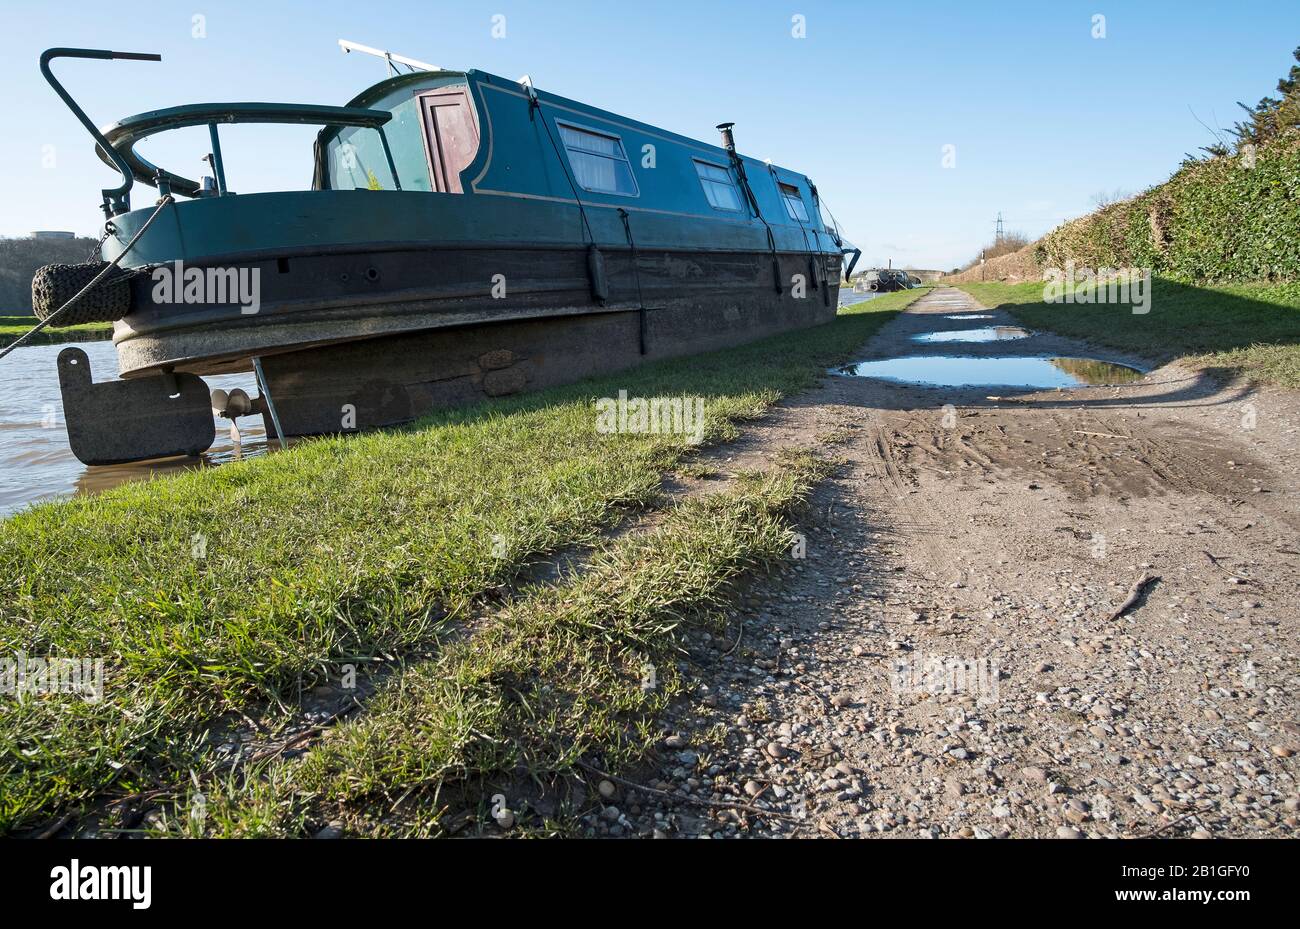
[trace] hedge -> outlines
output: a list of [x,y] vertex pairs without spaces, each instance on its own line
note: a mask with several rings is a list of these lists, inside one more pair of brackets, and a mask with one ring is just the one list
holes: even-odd
[[1174,279],[1211,282],[1292,281],[1300,279],[1300,131],[1255,150],[1253,167],[1241,154],[1184,164],[1167,182],[1129,200],[1116,203],[1061,226],[1044,236],[1035,247],[1036,256],[1045,267],[1059,267],[1072,258],[1076,265],[1095,268],[1141,267]]

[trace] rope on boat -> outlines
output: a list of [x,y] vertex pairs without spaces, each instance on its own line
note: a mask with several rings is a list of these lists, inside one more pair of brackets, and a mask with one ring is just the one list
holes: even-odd
[[779,294],[784,294],[784,284],[782,280],[774,233],[770,225],[763,215],[749,182],[744,166],[743,158],[734,150],[734,143],[728,143],[727,152],[747,201],[754,214],[765,227],[772,265],[774,291]]
[[647,351],[646,336],[647,323],[646,316],[646,307],[644,301],[639,270],[639,259],[637,249],[630,224],[630,217],[628,211],[620,207],[618,213],[622,221],[629,246],[637,291],[639,310],[639,346],[640,354],[645,355]]
[[[848,253],[844,249],[844,238],[841,234],[840,225],[829,205],[822,198],[816,186],[809,181],[815,204],[817,205],[819,212],[824,207],[831,219],[832,229],[826,229],[827,233],[841,250],[841,269],[845,283],[850,282],[849,274],[861,253],[861,249],[854,249],[858,254],[847,266],[843,266],[843,255]],[[814,235],[820,235],[814,226]]]
[[117,256],[104,267],[91,281],[60,307],[0,352],[0,360],[33,336],[47,327],[61,314],[77,303],[96,287],[112,272],[160,214],[165,206],[173,202],[173,196],[169,193],[160,199],[154,211]]
[[[808,234],[809,228],[795,215],[793,218],[800,228],[807,253],[808,266],[814,290],[821,290],[824,307],[829,305],[829,289],[823,285],[823,273],[818,267],[817,250],[809,242]],[[784,201],[784,196],[781,191],[781,183],[774,167],[770,162],[767,166],[772,180],[780,196]],[[820,247],[819,233],[813,228],[817,248]],[[813,206],[817,206],[816,199]]]
[[[608,282],[604,272],[604,262],[577,185],[566,160],[561,154],[546,117],[542,114],[541,121],[567,181],[570,187],[589,241],[587,260],[589,283],[592,299],[600,306],[606,306],[609,298]],[[535,90],[529,85],[527,89],[530,102],[530,122],[541,112],[541,102]],[[644,354],[644,334],[642,340],[642,354]]]
[[[566,160],[561,154],[546,117],[542,114],[541,121],[572,192],[592,246],[596,244],[595,236],[591,228],[583,202],[578,192],[576,183],[570,175]],[[530,88],[530,114],[534,112],[541,115],[541,103],[537,93]]]

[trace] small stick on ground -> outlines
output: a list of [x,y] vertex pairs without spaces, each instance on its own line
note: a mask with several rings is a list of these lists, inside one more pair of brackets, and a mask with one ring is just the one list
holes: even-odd
[[245,763],[252,764],[277,756],[321,735],[325,730],[325,726],[316,726],[299,733],[279,744],[259,751],[248,758]]
[[775,811],[763,809],[752,805],[735,802],[721,801],[689,796],[682,796],[634,782],[605,772],[586,762],[578,761],[579,766],[598,777],[603,778],[626,788],[665,798],[675,803],[680,802],[718,808],[742,810],[757,816],[781,819],[786,821],[798,822],[794,817]]
[[306,742],[319,737],[331,726],[363,706],[354,696],[351,703],[336,711],[320,723],[296,734],[280,743],[263,748],[245,759],[234,758],[225,765],[232,768],[240,764],[254,764],[282,754]]
[[724,653],[724,657],[729,656],[735,652],[740,645],[743,638],[744,626],[744,618],[740,616],[737,638],[734,644]]
[[1146,587],[1150,584],[1158,581],[1159,577],[1144,573],[1131,587],[1126,598],[1116,610],[1108,617],[1108,621],[1114,621],[1122,616],[1137,603]]
[[1136,836],[1136,838],[1151,838],[1196,816],[1197,812],[1191,812],[1168,822],[1142,835]]
[[820,693],[802,680],[795,679],[794,683],[799,687],[818,699],[830,710],[834,708],[832,701],[823,694]]
[[1254,583],[1250,579],[1241,576],[1225,568],[1217,557],[1213,555],[1207,550],[1203,550],[1203,554],[1210,562],[1214,566],[1221,569],[1231,577],[1245,583]]
[[1081,430],[1073,430],[1075,434],[1097,437],[1101,437],[1119,439],[1129,439],[1132,437],[1113,434]]
[[71,812],[60,817],[36,834],[35,838],[41,840],[50,839],[60,831],[65,825],[71,821],[73,817]]

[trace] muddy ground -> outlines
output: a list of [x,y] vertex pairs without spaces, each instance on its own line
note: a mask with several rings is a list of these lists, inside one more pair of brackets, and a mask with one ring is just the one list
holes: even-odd
[[[1300,749],[1300,714],[1296,697],[1300,527],[1295,458],[1300,439],[1300,400],[1295,392],[1256,388],[1169,363],[1126,385],[1023,393],[1004,388],[932,389],[840,376],[780,407],[742,440],[704,458],[721,478],[743,467],[763,467],[779,446],[823,445],[845,461],[837,477],[818,491],[787,569],[749,589],[726,636],[700,638],[683,666],[698,681],[695,696],[672,717],[655,763],[638,783],[661,793],[605,782],[587,834],[730,837],[755,835],[980,837],[1293,836],[1297,828],[1296,750]],[[981,309],[963,293],[943,287],[922,298],[865,346],[860,358],[956,352],[957,346],[920,346],[910,338],[921,331],[970,326],[945,315]],[[973,353],[1083,355],[1148,367],[1138,360],[1051,335],[960,349]],[[1119,617],[1113,615],[1143,578],[1136,601]]]

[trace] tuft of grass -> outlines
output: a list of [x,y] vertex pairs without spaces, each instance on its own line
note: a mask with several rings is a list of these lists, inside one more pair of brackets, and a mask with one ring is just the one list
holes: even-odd
[[633,397],[697,395],[705,400],[705,440],[723,441],[781,397],[808,387],[923,291],[906,291],[844,309],[834,323],[707,355],[664,362],[542,393],[438,413],[413,428],[305,442],[284,453],[119,487],[95,496],[38,505],[0,522],[0,655],[102,657],[107,664],[104,700],[50,694],[0,702],[0,833],[85,805],[105,794],[129,794],[184,779],[188,770],[213,768],[210,732],[226,713],[289,711],[304,690],[339,674],[342,666],[372,667],[407,656],[436,653],[439,641],[488,592],[508,581],[535,555],[597,540],[601,530],[656,499],[662,475],[692,449],[682,435],[605,435],[596,431],[595,400],[625,390]]
[[[302,759],[273,761],[247,780],[221,779],[206,802],[209,833],[227,836],[299,835],[308,823],[340,818],[358,835],[433,835],[442,831],[445,800],[460,786],[472,791],[486,782],[546,782],[599,752],[603,764],[616,768],[641,758],[654,736],[653,717],[684,688],[676,666],[681,631],[691,623],[708,623],[741,574],[788,557],[792,537],[788,518],[833,466],[803,450],[789,453],[771,473],[741,475],[729,491],[687,500],[671,509],[656,529],[605,544],[582,572],[556,587],[534,587],[496,615],[490,625],[390,680],[358,719],[341,724]],[[193,799],[187,796],[171,810],[170,821],[187,830]],[[654,673],[654,687],[646,686],[648,670]]]
[[1242,375],[1258,381],[1292,388],[1300,387],[1300,283],[1280,284],[1195,285],[1157,277],[1152,282],[1150,310],[1145,314],[1134,314],[1130,305],[1043,302],[1044,286],[1040,281],[1017,284],[972,282],[955,285],[987,307],[1005,309],[1026,326],[1090,340],[1164,362],[1178,358],[1191,365],[1230,376]]

